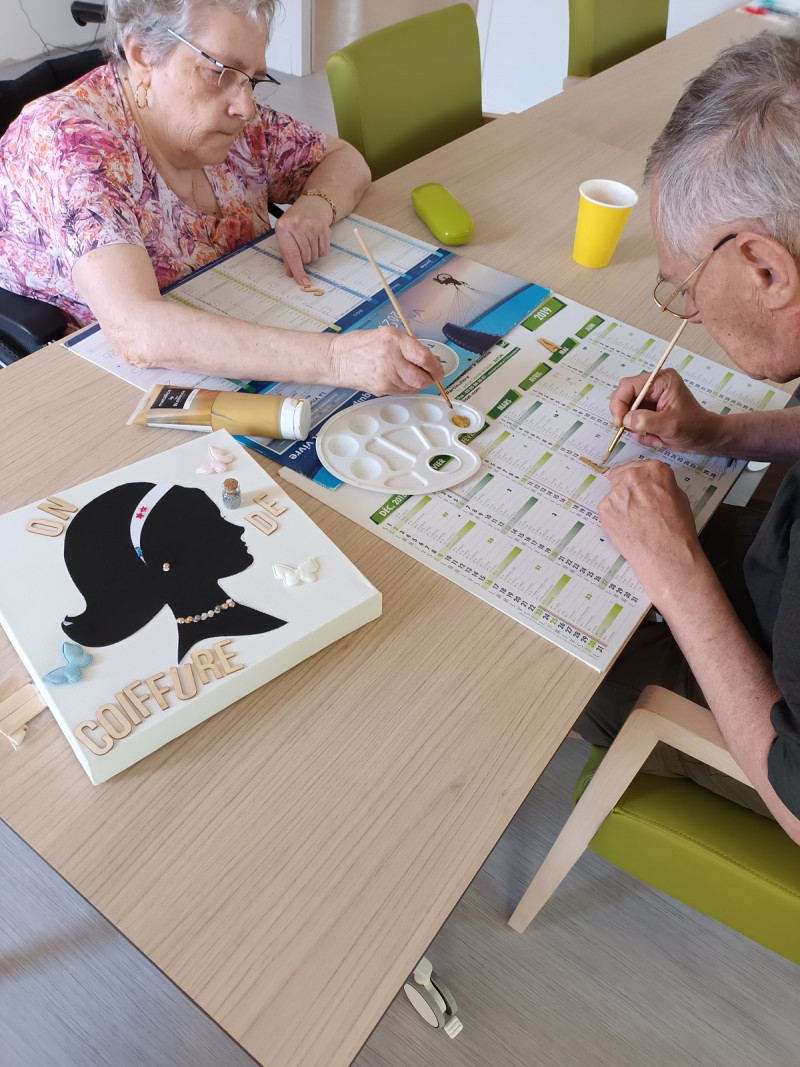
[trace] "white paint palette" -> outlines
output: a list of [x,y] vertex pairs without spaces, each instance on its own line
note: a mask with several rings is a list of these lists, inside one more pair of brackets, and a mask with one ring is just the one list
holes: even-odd
[[340,411],[325,424],[316,440],[318,457],[327,469],[341,481],[361,488],[415,494],[446,489],[468,478],[480,468],[481,460],[477,452],[461,441],[460,435],[477,432],[484,424],[484,417],[471,407],[454,401],[452,411],[441,397],[414,395],[377,398]]

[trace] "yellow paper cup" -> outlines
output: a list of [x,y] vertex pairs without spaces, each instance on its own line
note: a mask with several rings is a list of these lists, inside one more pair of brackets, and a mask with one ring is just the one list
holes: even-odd
[[612,180],[594,179],[582,183],[579,188],[579,205],[573,252],[573,260],[583,266],[597,268],[605,267],[609,263],[632,209],[639,200],[634,190],[623,184]]

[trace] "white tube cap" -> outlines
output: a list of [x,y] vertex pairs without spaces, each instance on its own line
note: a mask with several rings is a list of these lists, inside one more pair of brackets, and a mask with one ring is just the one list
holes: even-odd
[[280,413],[280,435],[282,439],[297,440],[305,440],[309,433],[311,425],[311,403],[306,399],[294,397],[286,397],[283,402]]

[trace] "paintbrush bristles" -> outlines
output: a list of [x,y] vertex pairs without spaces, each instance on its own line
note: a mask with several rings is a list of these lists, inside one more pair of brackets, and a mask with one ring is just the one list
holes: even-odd
[[[417,340],[415,335],[398,302],[394,293],[373,256],[357,227],[353,231],[364,252],[379,278],[382,286],[407,333],[412,339]],[[453,404],[439,380],[434,382],[443,398],[452,410]]]

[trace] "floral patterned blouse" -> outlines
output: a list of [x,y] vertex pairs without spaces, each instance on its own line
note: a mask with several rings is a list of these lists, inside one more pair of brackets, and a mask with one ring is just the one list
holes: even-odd
[[222,164],[205,168],[221,210],[221,217],[199,213],[179,199],[158,175],[124,97],[114,62],[93,70],[64,89],[29,103],[0,141],[0,286],[20,294],[43,298],[63,309],[76,325],[85,325],[94,317],[71,283],[73,263],[88,251],[108,244],[123,243],[143,246],[150,256],[160,289],[265,232],[270,226],[267,202],[290,203],[298,198],[310,173],[326,154],[326,135],[260,104],[255,119],[247,124]]

